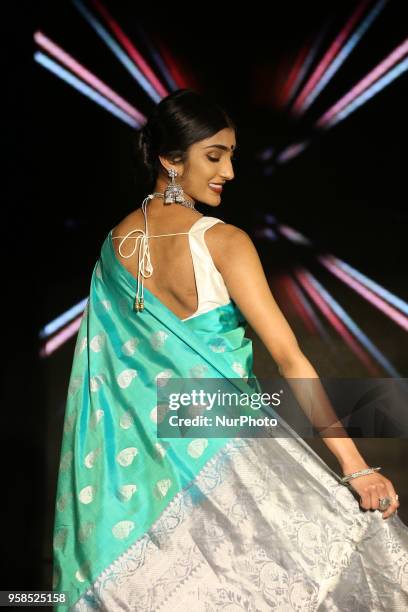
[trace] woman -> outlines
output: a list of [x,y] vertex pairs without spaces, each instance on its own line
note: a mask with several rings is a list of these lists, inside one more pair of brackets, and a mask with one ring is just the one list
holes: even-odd
[[[149,175],[149,194],[141,205],[108,233],[92,276],[89,299],[78,334],[68,392],[57,494],[54,542],[54,589],[69,592],[71,610],[183,611],[193,604],[195,610],[398,610],[408,603],[408,529],[395,514],[399,504],[393,484],[365,461],[337,421],[319,386],[317,373],[301,351],[292,332],[270,292],[257,252],[245,231],[195,210],[196,201],[218,208],[224,183],[234,178],[232,158],[236,147],[236,129],[227,114],[210,100],[190,90],[179,90],[161,101],[139,136],[139,151]],[[159,400],[159,391],[166,391],[175,380],[218,379],[240,393],[253,392],[252,343],[245,335],[246,322],[252,326],[287,379],[306,379],[315,383],[320,405],[311,422],[323,433],[329,421],[343,435],[323,439],[338,460],[343,474],[351,476],[347,486],[281,418],[276,431],[259,438],[236,436],[159,436],[158,428],[169,416],[169,407]]]

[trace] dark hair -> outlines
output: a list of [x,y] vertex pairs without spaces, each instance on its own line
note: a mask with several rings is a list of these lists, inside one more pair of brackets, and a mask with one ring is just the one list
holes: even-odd
[[149,188],[153,188],[161,166],[158,156],[161,155],[175,161],[185,161],[189,147],[198,141],[209,138],[224,128],[236,128],[230,116],[217,104],[207,96],[196,92],[190,89],[179,89],[162,99],[149,117],[147,122],[138,133],[136,141],[136,150],[137,160],[145,173]]

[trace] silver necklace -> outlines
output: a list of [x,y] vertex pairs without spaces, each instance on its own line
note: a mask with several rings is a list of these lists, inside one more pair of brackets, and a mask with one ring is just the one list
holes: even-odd
[[[185,199],[181,202],[177,201],[172,203],[174,203],[179,204],[188,208],[190,208],[196,210],[195,207],[195,202]],[[153,192],[151,195],[154,197],[164,198],[164,193],[157,192]]]

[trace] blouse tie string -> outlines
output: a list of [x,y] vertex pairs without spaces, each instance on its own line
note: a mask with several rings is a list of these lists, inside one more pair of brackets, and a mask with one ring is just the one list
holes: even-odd
[[[141,207],[145,220],[145,230],[139,229],[134,229],[130,231],[124,236],[111,236],[115,239],[123,238],[119,244],[118,249],[120,256],[126,259],[132,257],[139,247],[138,258],[137,289],[134,306],[134,310],[137,312],[143,311],[144,307],[144,284],[143,279],[151,276],[153,272],[153,266],[151,262],[151,257],[148,240],[153,237],[168,236],[182,234],[189,234],[189,232],[184,232],[154,235],[149,236],[148,231],[146,208],[148,201],[154,198],[156,194],[150,194],[144,199]],[[123,244],[127,238],[132,237],[133,234],[140,234],[136,236],[134,249],[127,255],[123,254],[121,250]]]

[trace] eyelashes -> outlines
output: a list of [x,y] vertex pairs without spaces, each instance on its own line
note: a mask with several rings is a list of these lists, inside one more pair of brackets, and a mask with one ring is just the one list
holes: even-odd
[[[215,158],[207,155],[207,158],[211,161],[215,163],[215,162],[219,162],[220,160],[220,158]],[[236,157],[237,156],[233,156],[232,158],[231,156],[231,161],[235,161]]]

